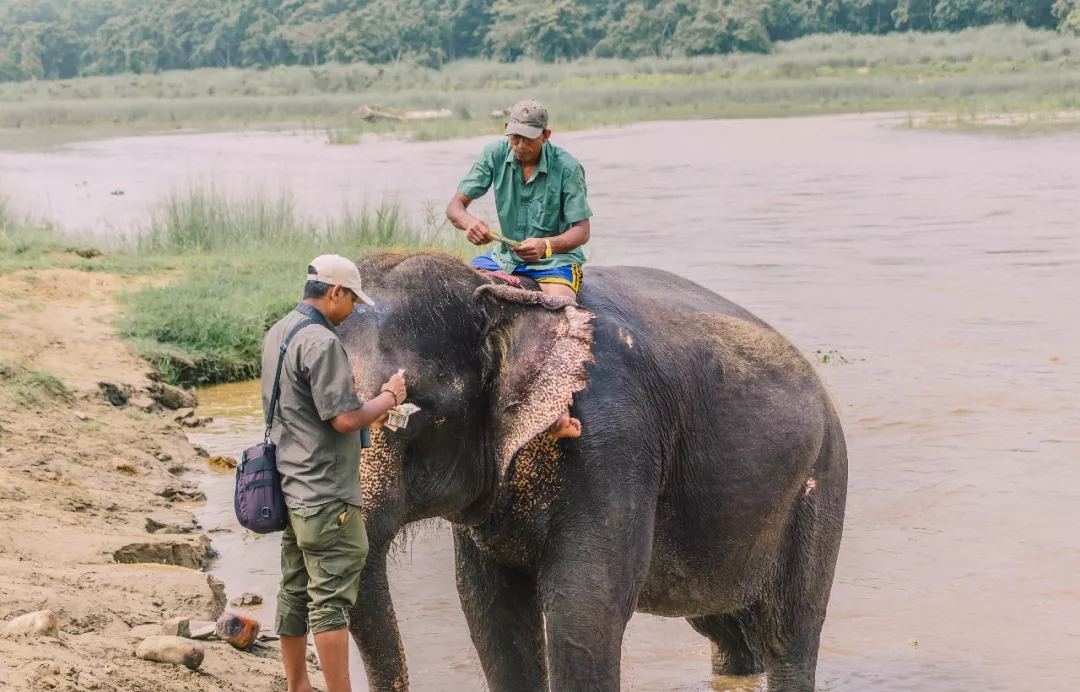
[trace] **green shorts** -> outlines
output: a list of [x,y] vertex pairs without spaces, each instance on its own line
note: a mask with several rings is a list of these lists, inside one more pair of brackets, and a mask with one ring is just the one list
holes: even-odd
[[337,500],[317,507],[289,510],[289,524],[282,537],[281,559],[282,579],[279,591],[275,629],[278,636],[301,637],[307,635],[309,622],[311,631],[316,634],[348,627],[348,612],[355,604],[362,570],[368,553],[368,543],[361,508]]

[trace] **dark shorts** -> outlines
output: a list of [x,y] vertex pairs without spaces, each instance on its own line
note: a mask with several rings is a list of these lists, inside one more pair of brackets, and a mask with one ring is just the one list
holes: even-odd
[[[521,265],[514,269],[513,274],[532,279],[538,283],[561,284],[571,287],[575,292],[580,293],[583,278],[581,265],[568,265],[547,269],[532,269],[527,265]],[[487,271],[502,271],[501,267],[495,262],[490,253],[472,259],[469,265],[474,268]]]

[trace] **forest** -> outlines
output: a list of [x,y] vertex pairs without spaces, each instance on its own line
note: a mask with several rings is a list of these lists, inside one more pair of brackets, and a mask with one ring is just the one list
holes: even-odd
[[509,0],[0,0],[0,82],[65,79],[85,76],[233,67],[264,69],[273,66],[369,63],[374,64],[410,63],[430,67],[465,58],[511,62],[521,59],[557,63],[584,57],[629,59],[686,57],[734,53],[769,53],[775,43],[813,34],[839,33],[877,35],[899,32],[946,32],[994,24],[1024,24],[1030,27],[1080,34],[1080,0],[549,0],[537,3],[516,3]]

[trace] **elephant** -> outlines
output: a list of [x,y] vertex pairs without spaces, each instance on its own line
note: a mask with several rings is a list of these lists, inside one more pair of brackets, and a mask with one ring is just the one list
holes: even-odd
[[[458,594],[484,676],[491,692],[613,692],[620,689],[621,646],[627,622],[635,611],[684,619],[711,642],[713,674],[743,676],[765,673],[769,692],[811,692],[815,685],[818,650],[843,529],[847,489],[847,450],[839,416],[814,367],[787,339],[748,311],[688,280],[664,271],[641,267],[592,267],[577,302],[537,291],[535,285],[510,286],[470,268],[452,254],[432,251],[380,251],[357,261],[366,290],[376,303],[347,319],[338,329],[360,392],[374,392],[387,374],[405,367],[411,400],[420,408],[403,428],[374,427],[360,471],[370,550],[350,624],[373,692],[407,691],[409,675],[387,579],[387,559],[396,537],[412,522],[441,517],[452,524]],[[568,408],[583,424],[582,437],[554,440],[546,431]]]

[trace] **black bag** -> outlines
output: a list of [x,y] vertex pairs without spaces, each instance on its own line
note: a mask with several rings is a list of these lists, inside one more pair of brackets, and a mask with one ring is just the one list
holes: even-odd
[[280,392],[280,379],[285,353],[290,343],[301,329],[317,323],[306,317],[291,330],[281,345],[271,398],[266,418],[266,428],[263,442],[245,450],[236,471],[236,484],[234,494],[234,507],[236,516],[241,526],[258,534],[266,534],[282,531],[288,526],[289,516],[281,486],[280,477],[276,467],[276,445],[270,442],[270,433]]

